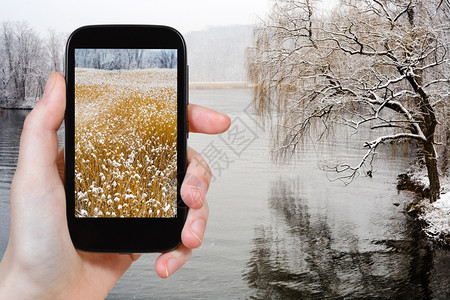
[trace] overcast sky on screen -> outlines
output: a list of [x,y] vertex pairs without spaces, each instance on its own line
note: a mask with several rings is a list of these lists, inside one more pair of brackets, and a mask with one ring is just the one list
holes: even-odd
[[75,0],[71,1],[41,0],[2,0],[0,12],[0,22],[5,20],[18,21],[25,21],[41,34],[45,34],[49,29],[69,33],[81,26],[92,24],[156,24],[172,26],[182,33],[200,30],[213,26],[240,24],[253,24],[259,19],[268,15],[270,0],[226,0],[222,1],[204,0],[163,0]]

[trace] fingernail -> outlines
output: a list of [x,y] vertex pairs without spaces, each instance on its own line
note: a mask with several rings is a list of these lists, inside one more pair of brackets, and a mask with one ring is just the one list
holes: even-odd
[[49,78],[46,84],[44,91],[43,97],[44,97],[49,94],[53,87],[55,80],[55,73],[52,73]]
[[204,221],[201,219],[198,220],[194,221],[191,225],[191,232],[200,243],[202,243],[202,239],[200,239],[200,236],[204,235],[202,234],[205,227]]
[[176,259],[175,258],[171,258],[167,263],[166,268],[166,276],[168,277],[172,274],[177,270],[178,263]]
[[165,268],[166,278],[170,277],[169,276],[168,267],[166,263]]

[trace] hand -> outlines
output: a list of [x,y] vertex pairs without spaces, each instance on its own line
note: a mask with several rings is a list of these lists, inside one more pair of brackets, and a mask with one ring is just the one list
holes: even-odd
[[[58,151],[57,131],[63,121],[65,108],[65,82],[63,76],[54,72],[49,79],[43,97],[28,116],[25,121],[21,138],[18,165],[11,187],[10,216],[10,236],[7,249],[0,264],[0,298],[18,299],[39,298],[70,298],[95,299],[104,298],[123,274],[140,255],[133,255],[85,252],[75,249],[71,241],[67,227],[64,189],[62,171],[64,167],[63,151]],[[205,196],[209,186],[211,174],[204,160],[196,151],[189,149],[186,179],[181,188],[181,195],[185,203],[190,207],[185,225],[182,232],[182,244],[173,251],[161,254],[155,262],[156,273],[161,277],[168,277],[183,265],[189,258],[193,249],[201,245],[209,212]],[[190,124],[190,131],[214,134],[227,130],[231,120],[226,116],[203,107],[191,104],[188,109],[188,117]],[[189,193],[192,188],[197,189],[198,193]],[[189,163],[195,161],[199,163]]]

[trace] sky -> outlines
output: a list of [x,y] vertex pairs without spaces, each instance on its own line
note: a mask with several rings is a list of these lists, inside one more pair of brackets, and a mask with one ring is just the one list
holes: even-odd
[[225,0],[221,1],[213,0],[120,0],[75,0],[69,1],[59,0],[2,0],[0,12],[0,22],[9,20],[14,21],[25,21],[41,34],[46,34],[50,28],[58,32],[69,33],[82,25],[103,24],[148,24],[167,25],[175,28],[182,33],[207,29],[208,27],[241,24],[253,24],[260,18],[264,18],[269,12],[270,0]]

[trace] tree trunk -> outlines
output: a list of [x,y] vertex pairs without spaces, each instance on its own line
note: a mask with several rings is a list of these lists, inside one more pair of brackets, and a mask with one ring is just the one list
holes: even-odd
[[[445,130],[442,132],[443,140],[444,142],[442,147],[443,149],[440,155],[442,159],[441,171],[444,176],[450,171],[450,150],[449,152],[450,146],[450,132]],[[446,107],[444,107],[444,128],[449,128],[450,126],[450,110]]]
[[16,90],[16,101],[18,101],[18,103],[24,101],[26,96],[26,77],[24,76],[20,76],[22,77],[18,80]]
[[438,171],[437,159],[433,141],[433,135],[427,139],[427,141],[423,143],[425,157],[425,161],[429,180],[430,198],[430,202],[434,202],[439,199],[440,193],[440,183]]
[[411,85],[413,89],[419,97],[419,107],[423,116],[423,123],[420,125],[427,140],[423,142],[425,161],[428,173],[430,193],[430,202],[436,201],[440,196],[440,185],[437,160],[437,153],[434,144],[434,136],[437,124],[438,124],[433,106],[431,104],[429,98],[422,85],[422,78],[416,74],[416,76],[406,73],[405,70],[400,70],[400,74],[405,74],[407,80]]

